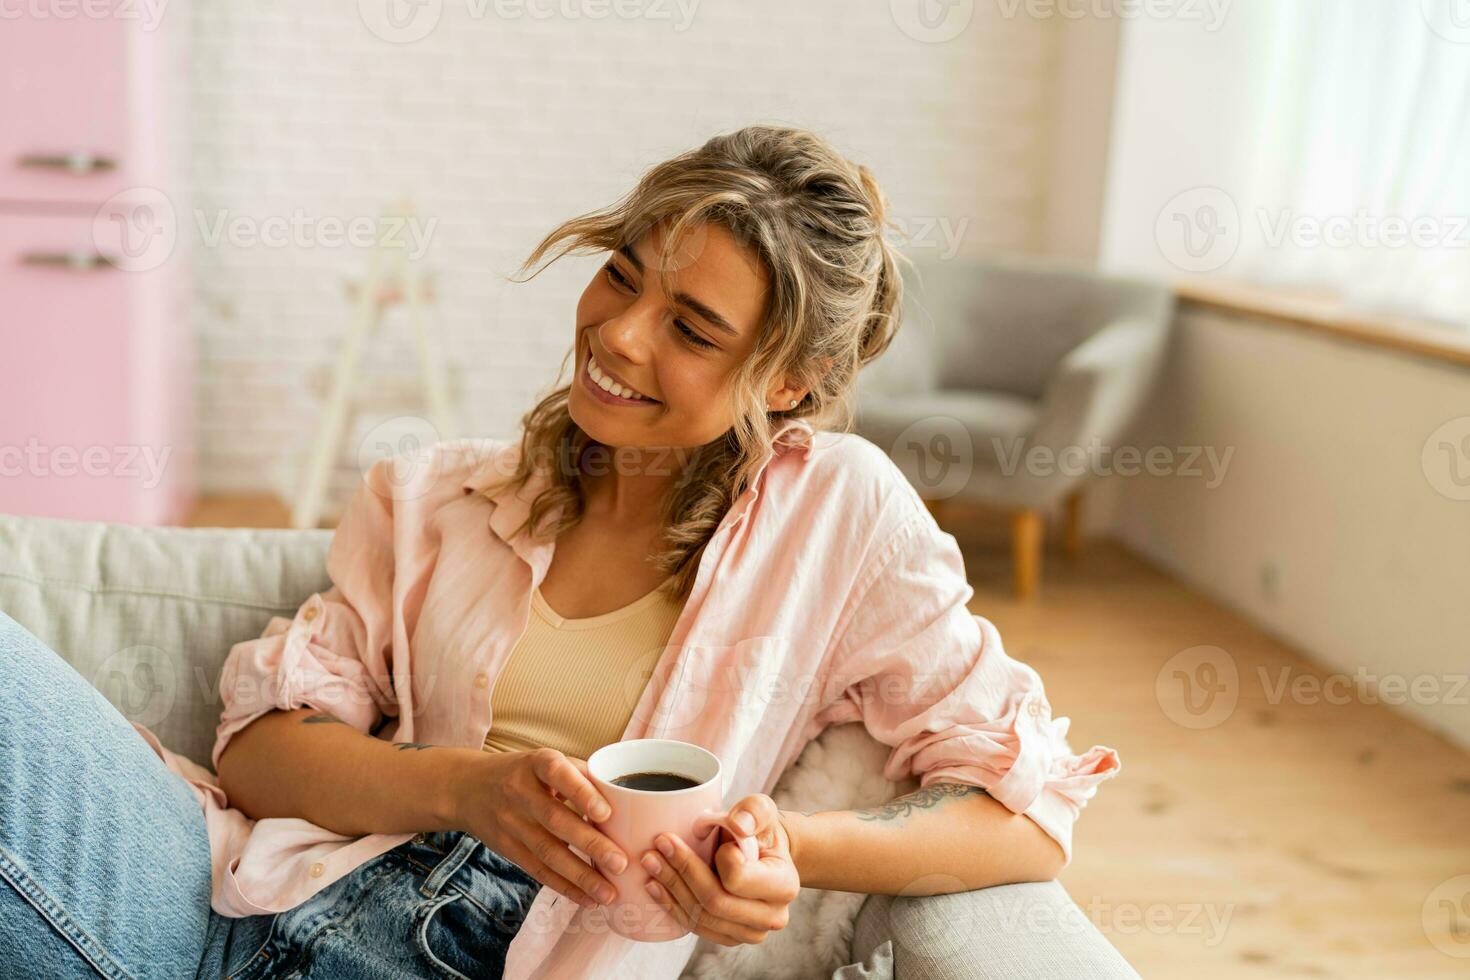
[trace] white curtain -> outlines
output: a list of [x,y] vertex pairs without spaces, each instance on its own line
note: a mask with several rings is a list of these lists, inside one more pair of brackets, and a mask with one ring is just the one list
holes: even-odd
[[1359,307],[1448,321],[1470,330],[1470,0],[1272,0],[1252,66],[1267,95],[1256,102],[1251,190],[1243,202],[1241,251],[1231,269],[1261,281],[1331,288]]

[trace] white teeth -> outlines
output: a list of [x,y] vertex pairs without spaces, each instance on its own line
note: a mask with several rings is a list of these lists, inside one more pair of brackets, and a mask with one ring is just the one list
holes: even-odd
[[589,374],[594,383],[604,390],[616,396],[625,398],[629,400],[639,400],[652,401],[646,397],[612,380],[600,370],[591,354],[589,352],[588,367]]

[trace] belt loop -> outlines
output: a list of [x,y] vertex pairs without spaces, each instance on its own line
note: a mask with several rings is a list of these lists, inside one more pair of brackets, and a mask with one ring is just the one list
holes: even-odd
[[480,843],[471,833],[464,832],[457,843],[451,850],[434,868],[420,887],[421,894],[428,898],[435,898],[448,881],[469,858]]

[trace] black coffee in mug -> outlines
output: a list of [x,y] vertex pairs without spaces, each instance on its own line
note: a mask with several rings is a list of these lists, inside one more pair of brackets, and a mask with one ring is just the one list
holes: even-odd
[[624,775],[610,781],[614,785],[636,790],[659,792],[675,791],[698,786],[700,782],[680,774],[668,772],[642,772]]

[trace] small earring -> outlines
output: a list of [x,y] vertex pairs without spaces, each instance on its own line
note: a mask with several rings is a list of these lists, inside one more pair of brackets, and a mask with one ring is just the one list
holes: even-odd
[[794,408],[798,403],[798,399],[792,399],[789,404],[789,407]]

